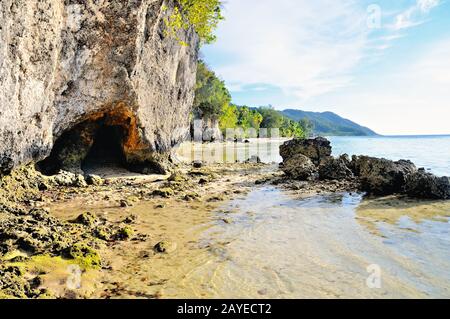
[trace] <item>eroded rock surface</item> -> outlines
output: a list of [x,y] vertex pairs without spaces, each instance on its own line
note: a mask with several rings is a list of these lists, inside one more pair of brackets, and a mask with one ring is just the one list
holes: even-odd
[[288,176],[294,179],[306,181],[307,180],[311,180],[315,178],[317,173],[317,168],[309,158],[304,155],[299,153],[292,156],[285,160],[281,168]]
[[[166,37],[164,19],[174,9],[174,0],[94,1],[74,1],[52,0],[33,1],[3,0],[0,5],[0,129],[0,173],[4,175],[20,164],[44,159],[54,150],[52,155],[60,169],[79,167],[81,159],[86,156],[95,140],[95,133],[99,127],[115,126],[119,132],[118,138],[126,163],[138,170],[152,169],[163,170],[172,146],[181,141],[189,132],[189,113],[192,106],[198,48],[198,39],[194,31],[180,32],[179,39],[189,44],[183,47],[178,40]],[[53,148],[58,139],[64,137],[75,144],[62,141],[57,149]]]
[[336,158],[330,157],[323,161],[319,168],[319,176],[321,180],[339,180],[352,178],[355,176],[349,166],[350,163],[347,156],[343,156]]
[[319,165],[322,161],[331,156],[332,150],[330,142],[327,139],[320,137],[313,139],[294,139],[287,142],[280,146],[280,154],[284,161],[296,155],[297,154],[301,154],[309,158],[315,165]]
[[329,142],[322,138],[305,140],[292,140],[285,143],[280,147],[280,152],[283,158],[281,168],[289,178],[301,181],[312,180],[347,182],[354,182],[354,185],[358,185],[358,189],[367,193],[377,195],[406,194],[412,197],[432,199],[450,199],[450,177],[438,177],[423,170],[418,170],[412,161],[405,160],[394,161],[386,159],[364,156],[353,156],[351,160],[345,154],[337,158],[331,157],[331,147]]
[[405,191],[407,194],[413,197],[423,198],[446,199],[450,199],[450,177],[438,177],[430,173],[429,174],[422,170],[409,175],[406,180]]
[[356,176],[358,176],[361,182],[362,190],[379,195],[383,195],[403,192],[406,182],[407,177],[418,170],[412,162],[405,160],[395,161],[365,156],[360,156],[352,158],[352,166]]

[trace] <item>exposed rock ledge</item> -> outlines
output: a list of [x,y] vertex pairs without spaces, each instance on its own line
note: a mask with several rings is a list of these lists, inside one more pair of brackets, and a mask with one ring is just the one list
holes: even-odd
[[450,177],[438,177],[432,174],[426,173],[424,169],[417,169],[413,163],[407,160],[393,161],[385,159],[365,156],[353,156],[351,160],[346,154],[336,158],[331,156],[332,151],[330,142],[323,138],[303,140],[296,139],[286,142],[280,148],[280,152],[283,158],[282,169],[289,177],[298,180],[330,180],[345,181],[354,180],[361,190],[376,195],[406,194],[412,197],[435,199],[450,199]]
[[10,172],[14,167],[27,162],[43,160],[52,153],[49,163],[61,169],[79,169],[81,162],[95,142],[96,135],[101,128],[110,127],[110,138],[119,145],[125,162],[133,169],[142,171],[151,170],[162,171],[173,146],[184,138],[189,132],[189,113],[192,105],[198,49],[198,38],[194,31],[184,32],[180,31],[179,38],[189,45],[183,46],[175,39],[164,37],[164,18],[174,9],[174,0],[136,0],[74,1],[52,0],[30,1],[2,0],[0,4],[0,148],[0,175]]

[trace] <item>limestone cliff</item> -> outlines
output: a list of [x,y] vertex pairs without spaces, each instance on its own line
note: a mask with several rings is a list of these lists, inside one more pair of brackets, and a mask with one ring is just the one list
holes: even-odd
[[187,46],[180,45],[180,41],[164,36],[164,17],[170,14],[174,7],[173,0],[1,0],[0,5],[0,174],[7,173],[20,164],[45,159],[58,168],[79,167],[95,141],[98,130],[104,127],[114,127],[109,131],[110,139],[116,139],[120,145],[126,164],[141,170],[164,170],[162,163],[168,156],[172,147],[188,134],[189,128],[189,115],[193,101],[193,92],[198,51],[198,38],[194,31],[180,31],[179,39],[186,42]]

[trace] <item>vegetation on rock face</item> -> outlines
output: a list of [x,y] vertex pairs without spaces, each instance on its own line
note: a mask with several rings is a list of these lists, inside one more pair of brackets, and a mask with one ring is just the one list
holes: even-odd
[[179,6],[176,6],[172,13],[165,21],[167,28],[167,34],[176,38],[185,45],[177,36],[177,32],[180,30],[187,30],[192,26],[200,39],[201,43],[211,43],[215,41],[216,37],[213,33],[219,23],[223,18],[221,11],[221,0],[178,0]]

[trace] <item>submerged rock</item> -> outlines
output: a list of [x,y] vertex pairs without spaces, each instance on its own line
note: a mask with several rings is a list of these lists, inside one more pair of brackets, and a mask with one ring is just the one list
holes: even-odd
[[165,198],[169,198],[174,195],[174,190],[170,188],[166,187],[165,188],[161,188],[153,191],[151,194],[153,196],[157,196]]
[[419,171],[414,173],[407,176],[406,181],[405,189],[405,193],[412,197],[434,199],[450,199],[450,177],[438,177],[430,173],[426,173],[425,171]]

